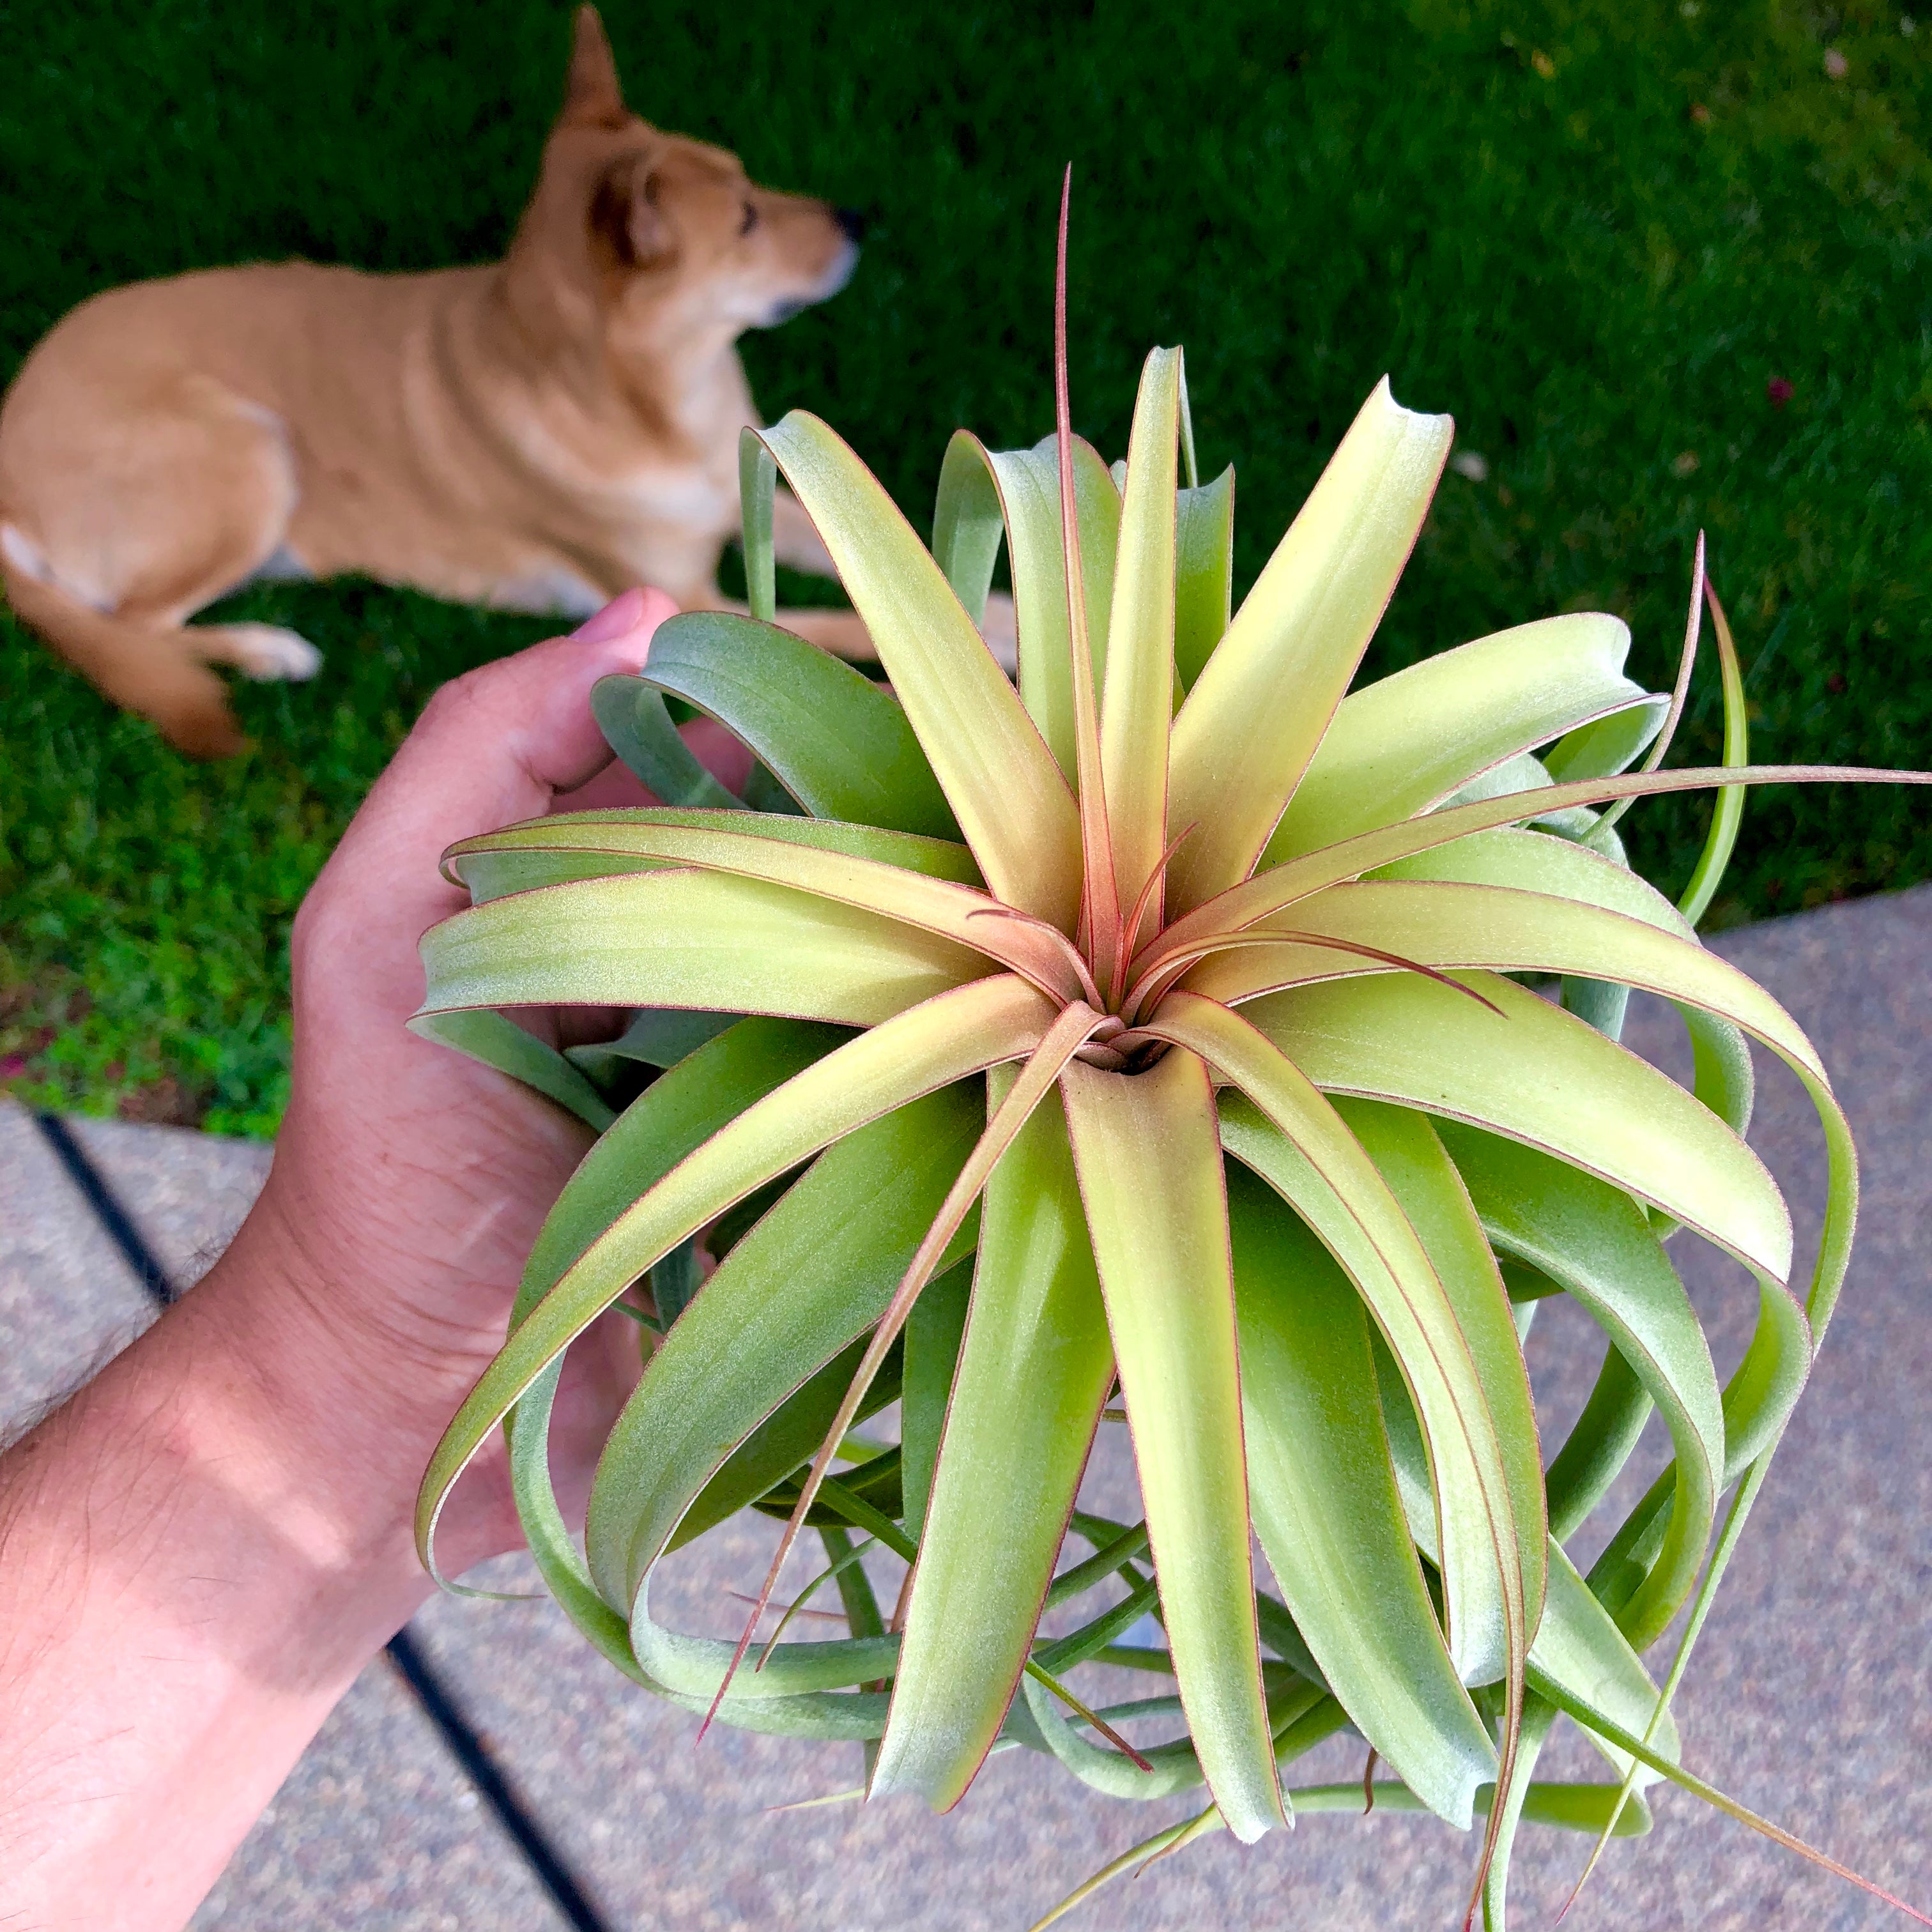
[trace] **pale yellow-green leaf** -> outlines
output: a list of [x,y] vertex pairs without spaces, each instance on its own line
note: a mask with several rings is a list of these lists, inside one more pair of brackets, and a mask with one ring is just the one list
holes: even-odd
[[1196,682],[1173,726],[1169,780],[1169,835],[1198,825],[1177,856],[1168,880],[1169,904],[1183,913],[1245,878],[1262,853],[1342,699],[1411,551],[1447,455],[1453,427],[1448,417],[1418,415],[1396,404],[1385,378],[1373,392]]
[[[742,826],[748,814],[706,814],[711,822],[680,824],[639,818],[626,822],[542,821],[488,841],[493,850],[509,844],[526,850],[543,844],[620,852],[783,886],[951,940],[1000,962],[1068,998],[1081,990],[1063,940],[1054,929],[998,911],[999,902],[972,887],[886,862],[863,853],[830,850]],[[474,862],[466,845],[452,853],[451,862],[459,869]]]
[[617,1005],[772,1013],[852,1024],[869,1025],[997,969],[982,952],[878,914],[760,880],[682,869],[586,880],[513,895],[463,912],[430,929],[421,944],[428,983],[423,1011],[527,1005]]
[[1539,1437],[1526,1364],[1498,1264],[1461,1176],[1430,1121],[1414,1110],[1343,1096],[1333,1102],[1337,1113],[1368,1154],[1423,1244],[1465,1338],[1494,1424],[1506,1481],[1524,1589],[1526,1623],[1533,1631],[1540,1616],[1544,1587],[1544,1548],[1548,1534]]
[[1438,802],[1477,774],[1594,718],[1646,704],[1645,692],[1622,674],[1630,635],[1620,619],[1592,612],[1540,620],[1438,654],[1352,693],[1343,700],[1261,860],[1264,868],[1350,835],[1408,817]]
[[1365,1737],[1433,1810],[1459,1827],[1467,1826],[1478,1788],[1496,1776],[1496,1751],[1450,1658],[1402,1513],[1390,1461],[1362,1301],[1352,1283],[1305,1225],[1242,1166],[1230,1166],[1228,1182],[1241,1348],[1244,1410],[1252,1509],[1258,1538],[1300,1630]]
[[[908,1612],[891,1713],[872,1779],[872,1792],[916,1791],[940,1810],[958,1801],[997,1736],[1026,1657],[1114,1365],[1060,1100],[1048,1096],[994,1166],[985,1194],[973,1296]],[[989,1096],[997,1102],[1012,1084],[1010,1069],[989,1076]]]
[[1485,1127],[1544,1149],[1654,1202],[1775,1281],[1786,1279],[1791,1261],[1791,1226],[1781,1197],[1760,1160],[1728,1129],[1676,1083],[1576,1019],[1505,979],[1484,973],[1462,976],[1501,1010],[1492,1012],[1458,991],[1411,974],[1390,974],[1303,987],[1256,1000],[1243,1012],[1322,1089],[1387,1100]]
[[1073,796],[1041,735],[941,572],[886,493],[837,434],[815,417],[796,410],[762,436],[825,543],[991,889],[1005,902],[1071,931],[1079,902],[1079,834]]
[[[1127,484],[1124,499],[1101,705],[1102,766],[1118,892],[1124,909],[1131,910],[1166,845],[1167,755],[1172,711],[1176,582],[1176,461],[1180,357],[1178,350],[1155,350],[1144,364],[1133,422]],[[1160,901],[1156,893],[1150,906],[1157,930]]]
[[1235,1321],[1220,1156],[1211,1088],[1202,1061],[1181,1051],[1132,1078],[1074,1063],[1062,1077],[1068,1124],[1133,1439],[1172,1660],[1202,1768],[1231,1828],[1246,1843],[1283,1820],[1261,1676],[1252,1596]]
[[1465,1682],[1484,1682],[1520,1670],[1528,1641],[1528,1603],[1504,1453],[1470,1345],[1427,1252],[1394,1194],[1357,1138],[1305,1076],[1241,1017],[1191,994],[1180,994],[1163,1006],[1159,1029],[1205,1055],[1238,1092],[1221,1102],[1221,1136],[1228,1150],[1260,1174],[1311,1226],[1352,1279],[1387,1338],[1420,1408],[1436,1481],[1439,1544],[1448,1595],[1450,1654]]
[[653,1263],[736,1201],[856,1128],[926,1092],[1030,1052],[1054,1018],[1051,1004],[1018,979],[1004,975],[961,988],[877,1026],[807,1068],[706,1140],[590,1244],[513,1333],[458,1412],[433,1456],[419,1492],[416,1526],[418,1548],[428,1563],[436,1520],[452,1484],[512,1406],[560,1353]]
[[[585,1531],[592,1571],[605,1601],[627,1616],[644,1574],[670,1543],[686,1510],[752,1429],[875,1323],[978,1135],[980,1108],[966,1090],[930,1094],[866,1124],[830,1148],[731,1251],[657,1348],[610,1434],[598,1466]],[[749,1672],[739,1693],[754,1694]]]
[[[978,620],[983,610],[1004,526],[1008,544],[1018,632],[1018,686],[1022,702],[1045,737],[1070,785],[1077,784],[1073,699],[1056,437],[1048,436],[1030,449],[993,452],[964,430],[952,437],[943,465],[934,528],[934,552],[968,611]],[[1120,506],[1120,491],[1100,456],[1084,439],[1072,439],[1082,574],[1096,680],[1103,678]]]

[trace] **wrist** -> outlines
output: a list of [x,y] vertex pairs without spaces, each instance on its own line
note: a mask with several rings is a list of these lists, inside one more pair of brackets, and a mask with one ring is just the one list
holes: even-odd
[[9,1902],[34,1922],[68,1922],[76,1900],[100,1901],[100,1924],[116,1931],[182,1923],[329,1710],[429,1587],[410,1546],[406,1513],[386,1501],[357,1507],[332,1462],[332,1440],[228,1322],[223,1283],[211,1276],[0,1462],[0,1829]]
[[[337,1562],[378,1582],[401,1575],[418,1598],[433,1587],[416,1552],[413,1523],[419,1481],[444,1429],[500,1343],[509,1295],[497,1282],[464,1280],[448,1262],[412,1261],[405,1280],[380,1228],[366,1220],[353,1228],[338,1226],[298,1188],[278,1186],[274,1174],[227,1254],[182,1305],[201,1303],[218,1357],[244,1366],[230,1399],[257,1406],[278,1460],[303,1469],[314,1532]],[[440,1568],[451,1576],[521,1540],[504,1471],[488,1457],[453,1497],[439,1532]]]
[[386,1445],[386,1421],[374,1404],[357,1405],[353,1384],[325,1353],[298,1340],[303,1327],[282,1293],[266,1293],[255,1244],[241,1243],[143,1340],[154,1345],[127,1388],[100,1388],[100,1396],[124,1410],[112,1423],[126,1427],[172,1496],[191,1498],[200,1534],[232,1552],[231,1594],[252,1602],[251,1625],[262,1616],[278,1620],[288,1642],[310,1646],[317,1670],[347,1681],[410,1616],[433,1587],[415,1556],[410,1528],[414,1472]]

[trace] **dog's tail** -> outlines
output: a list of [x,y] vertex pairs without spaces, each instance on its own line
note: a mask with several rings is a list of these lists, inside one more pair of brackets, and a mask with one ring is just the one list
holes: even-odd
[[179,628],[146,625],[97,608],[74,595],[56,579],[41,550],[0,508],[0,580],[14,614],[112,702],[153,721],[170,743],[188,755],[210,758],[231,755],[248,744],[230,710],[225,684],[200,654],[208,640]]

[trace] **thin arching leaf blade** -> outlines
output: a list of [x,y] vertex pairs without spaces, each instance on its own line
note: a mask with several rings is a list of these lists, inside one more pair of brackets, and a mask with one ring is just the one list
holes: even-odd
[[1081,989],[1064,937],[1040,922],[1014,916],[983,892],[893,861],[909,846],[916,857],[952,854],[958,848],[840,825],[835,840],[830,822],[803,821],[820,836],[793,839],[768,836],[766,828],[791,822],[767,815],[640,813],[624,820],[573,819],[556,827],[543,820],[453,848],[448,862],[464,868],[476,863],[477,845],[500,850],[507,839],[528,850],[548,840],[562,846],[627,852],[664,864],[758,880],[859,910],[986,954],[1071,998]]
[[[920,1297],[908,1320],[904,1342],[905,1366],[901,1421],[902,1521],[908,1537],[916,1544],[922,1531],[964,1336],[972,1288],[971,1271],[956,1268],[934,1282]],[[829,1429],[834,1409],[830,1408],[812,1447],[815,1449]],[[858,1364],[855,1358],[845,1378],[847,1385]]]
[[1358,832],[1408,818],[1441,801],[1477,775],[1592,719],[1648,707],[1647,694],[1622,674],[1630,635],[1622,620],[1597,613],[1540,620],[1438,654],[1352,693],[1343,700],[1262,857],[1264,868]]
[[1232,616],[1235,472],[1232,466],[1210,483],[1179,490],[1177,504],[1174,664],[1181,697],[1190,691],[1228,629]]
[[592,691],[591,710],[601,731],[617,757],[656,798],[668,806],[726,810],[742,808],[742,803],[704,766],[685,743],[670,716],[660,692],[640,679],[615,675],[599,680]]
[[[511,1320],[517,1326],[541,1303],[572,1264],[606,1233],[641,1195],[747,1108],[840,1046],[849,1036],[840,1029],[758,1017],[742,1021],[693,1052],[635,1100],[585,1156],[547,1217],[526,1265]],[[567,1529],[550,1481],[548,1448],[549,1422],[562,1366],[560,1359],[538,1376],[506,1419],[514,1495],[527,1543],[547,1585],[578,1626],[620,1669],[636,1671],[623,1619],[597,1595],[577,1544]]]
[[[978,621],[984,607],[1004,527],[1009,548],[1018,640],[1018,686],[1022,701],[1045,738],[1070,786],[1077,782],[1072,668],[1056,437],[1049,436],[1030,449],[994,452],[962,430],[950,442],[941,472],[934,527],[934,554],[967,610]],[[1121,505],[1119,490],[1100,456],[1084,439],[1072,438],[1082,570],[1096,677],[1103,676]]]
[[[478,887],[479,862],[518,854],[580,857],[606,855],[614,861],[608,872],[646,869],[672,862],[651,857],[649,841],[658,830],[712,831],[786,848],[859,859],[963,886],[984,886],[970,851],[956,842],[844,821],[740,811],[642,807],[550,814],[458,842],[444,854],[444,872],[469,886],[478,901],[502,894]],[[520,890],[577,876],[605,876],[606,873],[587,871],[545,878],[534,872],[526,877]]]
[[487,1010],[419,1015],[410,1022],[412,1031],[451,1048],[545,1095],[599,1132],[610,1126],[616,1115],[583,1072],[556,1049],[500,1014]]
[[830,1148],[728,1256],[657,1349],[608,1440],[593,1487],[585,1536],[592,1572],[607,1603],[628,1611],[646,1572],[667,1546],[686,1511],[745,1438],[794,1392],[875,1323],[978,1133],[977,1108],[969,1090],[956,1087],[924,1096],[862,1127]]
[[507,1412],[550,1364],[651,1264],[737,1200],[870,1120],[953,1082],[1030,1052],[1053,1018],[1049,1003],[1020,981],[1004,976],[940,998],[859,1036],[750,1106],[707,1139],[616,1219],[558,1278],[549,1292],[524,1316],[458,1413],[434,1455],[419,1492],[416,1527],[419,1551],[432,1568],[434,1528],[451,1486]]
[[763,880],[682,869],[583,880],[517,894],[472,908],[433,927],[421,943],[428,980],[425,1013],[472,1007],[589,1004],[772,1012],[852,1025],[872,1024],[993,970],[992,962],[969,947],[871,913]]
[[[1300,988],[1254,1001],[1243,1012],[1323,1090],[1392,1101],[1486,1128],[1550,1153],[1652,1201],[1772,1279],[1784,1280],[1791,1264],[1790,1221],[1782,1198],[1755,1154],[1678,1085],[1571,1016],[1501,977],[1469,976],[1499,1013],[1415,974],[1388,974]],[[1592,1096],[1587,1115],[1571,1104],[1577,1092]]]
[[1673,1438],[1676,1483],[1667,1546],[1618,1621],[1640,1649],[1662,1632],[1686,1598],[1704,1557],[1725,1460],[1721,1396],[1708,1348],[1685,1291],[1645,1219],[1627,1194],[1535,1150],[1446,1121],[1441,1131],[1492,1240],[1560,1282],[1595,1318],[1665,1418]]
[[1309,1223],[1348,1274],[1382,1328],[1423,1407],[1442,1514],[1441,1542],[1449,1602],[1451,1654],[1466,1681],[1484,1682],[1520,1668],[1528,1639],[1526,1591],[1504,1456],[1471,1350],[1427,1251],[1364,1148],[1304,1073],[1240,1016],[1190,994],[1172,995],[1154,1024],[1160,1033],[1203,1054],[1238,1092],[1222,1097],[1220,1136],[1228,1150],[1259,1174]]
[[1526,1623],[1533,1632],[1540,1619],[1544,1592],[1547,1527],[1538,1432],[1528,1377],[1509,1301],[1487,1236],[1460,1174],[1431,1122],[1414,1110],[1341,1097],[1333,1102],[1338,1114],[1361,1143],[1422,1243],[1463,1336],[1496,1430],[1523,1582]]
[[[1590,778],[1561,784],[1514,785],[1397,823],[1347,837],[1201,898],[1148,947],[1139,963],[1144,968],[1197,948],[1204,938],[1244,929],[1335,884],[1358,878],[1472,833],[1526,822],[1544,821],[1576,807],[1594,806],[1607,801],[1725,786],[1824,782],[1932,784],[1932,775],[1906,771],[1818,766],[1757,766],[1736,770],[1699,768]],[[1178,802],[1170,810],[1175,823],[1183,822]]]

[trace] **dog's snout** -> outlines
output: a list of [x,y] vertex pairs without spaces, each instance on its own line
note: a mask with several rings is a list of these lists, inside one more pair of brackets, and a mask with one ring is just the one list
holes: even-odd
[[852,207],[840,206],[833,210],[833,218],[846,238],[856,245],[863,241],[866,227],[866,218],[860,211]]

